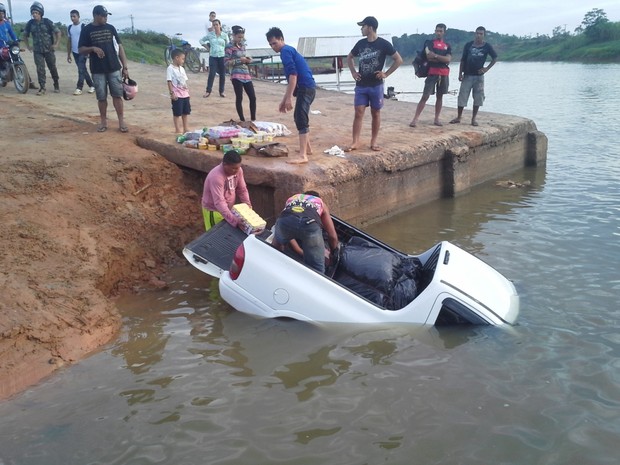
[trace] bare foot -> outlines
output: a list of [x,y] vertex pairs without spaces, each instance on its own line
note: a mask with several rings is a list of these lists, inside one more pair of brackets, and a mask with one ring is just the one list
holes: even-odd
[[358,149],[357,148],[357,147],[353,145],[349,146],[347,146],[343,148],[343,151],[346,152],[350,152]]
[[450,122],[450,124],[459,124],[461,121],[461,119],[457,117],[457,118],[452,119]]
[[380,151],[383,149],[379,146],[375,145],[372,145],[370,146],[371,150],[376,151]]
[[298,164],[303,164],[308,163],[308,159],[307,157],[303,157],[303,158],[288,160],[287,159],[286,163],[291,164],[297,165]]
[[472,120],[471,125],[474,126],[478,126],[479,124],[474,120]]
[[411,121],[409,125],[410,127],[415,128],[417,125],[416,121]]
[[444,125],[439,121],[437,120],[432,123],[436,126],[439,126],[440,127]]

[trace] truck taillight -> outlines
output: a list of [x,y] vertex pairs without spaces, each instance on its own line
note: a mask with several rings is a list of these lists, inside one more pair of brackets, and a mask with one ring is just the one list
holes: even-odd
[[232,280],[236,280],[239,276],[243,267],[245,258],[245,251],[242,243],[237,249],[234,255],[229,271],[230,276]]

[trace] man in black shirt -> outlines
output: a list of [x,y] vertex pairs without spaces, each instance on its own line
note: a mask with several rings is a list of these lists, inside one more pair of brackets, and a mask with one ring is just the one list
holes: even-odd
[[93,22],[85,26],[82,30],[80,37],[78,50],[80,54],[88,54],[90,58],[90,69],[94,84],[100,116],[100,124],[97,129],[99,133],[107,130],[107,102],[108,86],[118,118],[120,132],[129,132],[124,122],[123,95],[123,79],[129,79],[127,61],[123,46],[116,30],[113,26],[107,23],[109,13],[105,7],[98,5],[93,8]]
[[[449,122],[453,124],[460,123],[464,107],[467,105],[470,92],[473,92],[473,109],[471,122],[472,126],[478,126],[476,119],[479,108],[483,103],[485,97],[484,92],[484,75],[497,62],[497,54],[491,45],[484,41],[485,37],[486,29],[481,26],[476,29],[474,41],[469,42],[465,45],[460,63],[459,74],[460,87],[458,99],[458,109],[457,117]],[[487,56],[491,56],[491,62],[485,67]]]

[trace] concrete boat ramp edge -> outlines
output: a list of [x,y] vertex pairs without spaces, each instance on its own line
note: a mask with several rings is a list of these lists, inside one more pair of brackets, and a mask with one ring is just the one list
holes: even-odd
[[[315,144],[308,165],[290,165],[285,162],[286,158],[272,158],[244,156],[243,166],[254,207],[264,218],[274,221],[290,194],[310,189],[319,191],[334,214],[356,225],[368,224],[391,216],[407,209],[439,198],[461,195],[476,185],[501,176],[526,166],[541,166],[546,162],[547,138],[542,132],[538,131],[533,121],[515,116],[485,113],[485,123],[477,127],[463,124],[431,128],[415,133],[401,124],[402,132],[398,137],[382,127],[381,138],[384,142],[382,151],[372,151],[368,148],[346,153],[344,158],[325,154],[321,145]],[[142,147],[154,151],[177,165],[206,173],[222,161],[222,152],[187,148],[172,141],[164,141],[145,136],[137,136],[136,141]],[[297,135],[275,138],[289,147],[289,156],[294,157],[297,145]],[[365,117],[370,120],[370,111]]]

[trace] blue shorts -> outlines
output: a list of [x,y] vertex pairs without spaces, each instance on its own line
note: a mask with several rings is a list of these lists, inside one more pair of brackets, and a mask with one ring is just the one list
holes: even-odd
[[186,97],[184,98],[178,98],[175,100],[171,100],[173,116],[176,117],[180,117],[184,115],[188,115],[191,114],[190,97]]
[[364,106],[368,108],[369,104],[372,109],[378,110],[382,109],[384,102],[384,87],[383,83],[375,86],[369,87],[356,86],[355,89],[354,106]]
[[107,99],[108,91],[108,85],[111,97],[121,98],[123,97],[122,76],[121,70],[110,73],[94,74],[92,76],[95,89],[96,89],[96,98],[99,102]]

